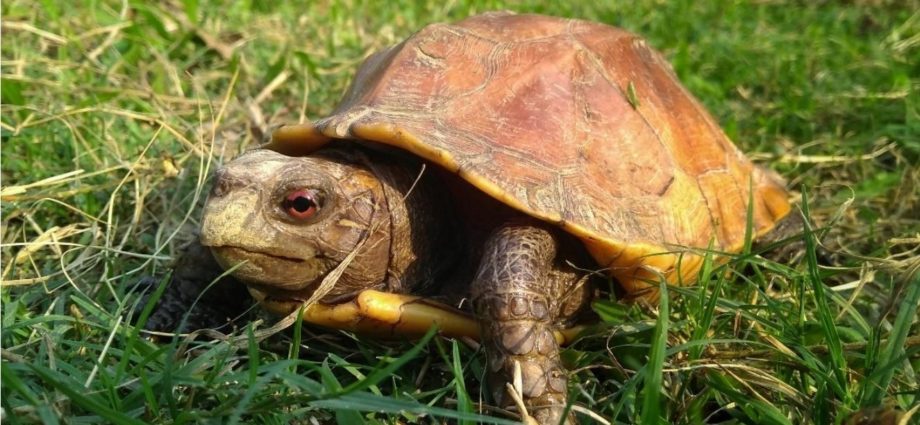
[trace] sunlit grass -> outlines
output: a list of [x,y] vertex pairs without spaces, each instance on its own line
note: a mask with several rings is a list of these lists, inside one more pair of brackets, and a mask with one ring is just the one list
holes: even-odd
[[739,147],[789,180],[811,223],[802,249],[789,261],[752,251],[725,267],[709,264],[698,287],[672,288],[667,310],[598,302],[607,326],[563,351],[572,374],[570,396],[583,424],[600,417],[612,423],[837,423],[857,409],[885,404],[906,411],[918,404],[920,264],[920,5],[916,1],[796,2],[613,2],[553,4],[546,2],[310,2],[306,5],[254,2],[88,2],[78,6],[51,1],[5,1],[2,5],[2,256],[2,405],[5,421],[26,423],[101,422],[355,423],[482,420],[480,413],[501,421],[515,417],[489,405],[482,383],[484,355],[465,344],[435,338],[423,343],[385,343],[304,327],[296,337],[289,331],[258,343],[238,329],[241,343],[175,339],[154,344],[128,322],[142,298],[135,284],[146,276],[164,277],[181,244],[193,238],[209,170],[262,140],[273,125],[323,117],[331,111],[361,60],[369,53],[403,39],[423,25],[501,8],[599,20],[640,33],[667,56],[685,85],[705,103]]

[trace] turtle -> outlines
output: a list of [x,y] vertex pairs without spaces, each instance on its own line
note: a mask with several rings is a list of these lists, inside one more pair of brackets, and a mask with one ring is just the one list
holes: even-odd
[[[277,128],[268,144],[244,153],[217,171],[204,209],[196,258],[185,262],[216,276],[226,269],[268,310],[289,314],[307,301],[306,320],[328,326],[364,330],[404,326],[399,312],[412,310],[423,322],[399,329],[415,332],[434,322],[449,328],[454,321],[465,323],[448,333],[478,337],[486,351],[489,386],[496,404],[515,407],[515,395],[523,401],[523,415],[545,425],[573,419],[567,405],[567,373],[560,359],[560,345],[572,338],[564,333],[585,314],[596,294],[598,279],[613,279],[623,300],[655,302],[660,286],[694,284],[706,252],[739,253],[750,238],[768,238],[795,214],[783,179],[753,162],[735,146],[700,102],[683,87],[665,59],[637,35],[601,23],[539,15],[492,11],[450,24],[430,24],[404,41],[366,58],[334,112],[314,122]],[[468,300],[472,311],[467,316],[436,300]],[[359,316],[377,325],[354,326]]]

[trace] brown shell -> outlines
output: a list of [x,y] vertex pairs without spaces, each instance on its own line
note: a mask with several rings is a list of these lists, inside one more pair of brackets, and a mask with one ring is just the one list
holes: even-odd
[[685,248],[713,248],[738,252],[744,243],[749,200],[753,200],[753,223],[756,234],[764,234],[791,210],[784,186],[745,158],[695,98],[681,86],[665,59],[637,36],[602,24],[542,16],[492,13],[469,18],[453,25],[429,25],[404,42],[369,57],[361,67],[351,87],[333,115],[316,123],[316,129],[331,138],[356,138],[397,146],[450,169],[483,191],[522,212],[556,224],[582,239],[596,259],[633,294],[664,274],[672,284],[694,282],[701,260]]

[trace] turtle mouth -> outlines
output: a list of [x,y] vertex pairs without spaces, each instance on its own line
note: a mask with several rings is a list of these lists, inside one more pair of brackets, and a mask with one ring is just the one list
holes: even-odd
[[328,271],[329,267],[328,261],[318,257],[308,258],[300,258],[261,251],[255,251],[237,246],[223,245],[211,247],[212,252],[219,265],[226,270],[232,270],[232,275],[250,286],[256,286],[266,292],[284,294],[280,297],[296,299],[302,297],[304,293],[311,294],[316,285]]
[[264,259],[296,263],[302,263],[308,260],[299,258],[250,250],[236,246],[228,245],[212,246],[211,250],[226,252],[230,257],[255,260]]

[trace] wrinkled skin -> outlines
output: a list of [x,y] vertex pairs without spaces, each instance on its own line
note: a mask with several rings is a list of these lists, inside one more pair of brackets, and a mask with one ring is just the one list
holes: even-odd
[[[490,386],[496,401],[507,408],[514,405],[505,384],[513,381],[515,367],[521,368],[521,391],[529,413],[541,423],[559,423],[566,403],[567,379],[552,332],[571,323],[588,302],[590,291],[586,276],[569,264],[591,265],[581,245],[559,230],[515,214],[496,202],[466,192],[467,205],[454,205],[447,197],[450,185],[438,171],[430,169],[418,178],[419,162],[372,152],[373,161],[369,161],[363,149],[326,149],[307,157],[289,157],[267,150],[250,151],[218,171],[204,213],[200,239],[222,268],[237,267],[230,277],[245,283],[249,288],[277,301],[308,299],[322,279],[354,250],[358,251],[330,292],[320,300],[324,303],[343,302],[366,288],[400,293],[452,295],[453,299],[469,296],[481,325],[488,359]],[[316,196],[316,213],[305,219],[292,216],[288,196],[305,191]],[[208,261],[197,258],[179,263],[175,278],[199,273],[212,280],[221,270],[202,272]],[[166,327],[174,323],[167,320],[179,309],[162,301],[147,328]],[[176,282],[175,288],[192,287],[191,278]],[[466,227],[456,214],[475,216]],[[188,256],[200,255],[200,246],[191,247]],[[167,289],[182,294],[190,289]]]
[[[447,215],[445,198],[436,192],[432,179],[423,178],[412,190],[412,197],[405,198],[416,177],[416,172],[384,156],[379,157],[371,164],[360,150],[327,150],[308,157],[291,158],[268,150],[254,150],[242,156],[218,171],[203,217],[200,241],[205,246],[210,247],[218,263],[226,269],[241,264],[233,273],[234,277],[272,298],[302,300],[309,298],[323,278],[357,248],[356,256],[324,299],[327,304],[351,297],[360,290],[373,289],[399,293],[422,292],[446,269],[455,267],[455,254],[447,260],[434,260],[428,246],[439,246],[447,250],[459,248],[452,240],[456,235],[452,219],[443,224],[435,218]],[[298,191],[308,193],[314,198],[315,210],[310,217],[295,217],[285,206],[285,198]]]

